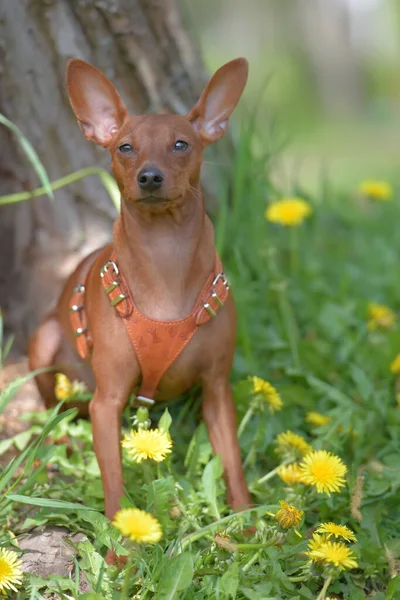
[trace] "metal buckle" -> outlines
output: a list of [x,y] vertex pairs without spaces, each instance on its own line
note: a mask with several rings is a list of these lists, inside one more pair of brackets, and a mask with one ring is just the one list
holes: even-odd
[[[229,282],[224,273],[219,273],[214,279],[212,285],[211,295],[212,299],[216,302],[219,308],[223,306],[223,302],[219,297],[215,288],[220,279],[228,292],[229,288]],[[212,318],[216,318],[216,311],[211,307],[210,303],[207,302],[202,304],[204,308],[209,314]]]
[[78,337],[83,334],[87,331],[87,330],[86,326],[85,328],[80,327],[74,331],[74,337]]
[[127,298],[127,295],[120,293],[117,297],[110,302],[111,306],[114,307],[122,301]]
[[83,309],[85,307],[82,305],[75,305],[77,304],[73,305],[68,309],[68,313],[74,313]]
[[119,274],[119,270],[115,262],[110,260],[106,262],[100,270],[100,276],[103,278],[106,272],[108,272],[109,267],[111,266],[113,269],[116,276],[120,275]]
[[155,404],[155,400],[153,399],[142,396],[141,397],[140,395],[136,397],[136,401],[137,400],[141,402],[146,406],[152,406]]
[[216,301],[219,307],[222,307],[223,305],[223,303],[218,296],[215,290],[216,289],[212,289],[211,294],[212,298]]
[[75,293],[84,293],[85,291],[85,286],[81,284],[76,284],[78,285],[74,286],[73,291]]
[[209,303],[203,303],[203,306],[205,310],[209,313],[212,318],[214,318],[216,317],[216,313],[213,309]]
[[118,282],[114,281],[104,290],[107,295],[117,287],[120,285]]
[[228,291],[230,289],[230,285],[229,281],[223,272],[217,275],[212,283],[213,287],[217,284],[220,279],[222,279],[223,284]]

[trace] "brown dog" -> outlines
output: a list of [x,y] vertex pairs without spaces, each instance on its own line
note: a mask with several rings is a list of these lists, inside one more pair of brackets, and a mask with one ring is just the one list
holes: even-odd
[[[211,79],[194,107],[187,116],[163,115],[131,116],[115,88],[102,73],[84,61],[72,59],[67,66],[67,83],[70,101],[84,136],[111,151],[113,171],[121,193],[121,214],[115,223],[112,243],[87,257],[68,280],[55,311],[45,320],[33,338],[30,349],[30,369],[78,362],[76,351],[86,362],[82,369],[65,369],[70,378],[84,380],[95,393],[89,408],[93,426],[94,449],[100,466],[105,496],[105,514],[110,520],[118,509],[123,490],[120,445],[121,414],[131,392],[136,390],[140,405],[173,398],[200,381],[203,391],[203,415],[214,451],[221,456],[228,492],[228,500],[235,510],[251,503],[243,472],[236,432],[236,415],[228,380],[235,347],[236,319],[234,302],[215,250],[213,227],[205,212],[199,178],[203,152],[206,146],[222,137],[227,130],[228,120],[241,95],[247,80],[248,67],[246,59],[236,59],[222,66]],[[54,405],[54,373],[37,376],[37,383],[48,407]]]

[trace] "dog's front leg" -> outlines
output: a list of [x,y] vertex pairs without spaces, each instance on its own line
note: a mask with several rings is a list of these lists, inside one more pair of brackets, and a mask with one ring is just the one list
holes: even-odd
[[[97,384],[97,389],[89,407],[92,424],[94,449],[101,472],[105,501],[105,516],[111,520],[120,508],[120,500],[124,493],[123,484],[121,454],[121,421],[122,413],[127,402],[134,382],[139,373],[131,373],[126,377],[120,377],[124,370],[115,365],[113,369],[98,369],[95,373]],[[106,557],[107,564],[122,563],[113,550],[108,550]]]
[[123,397],[115,395],[103,395],[97,390],[90,404],[90,414],[92,423],[94,448],[98,463],[100,468],[104,491],[105,501],[105,516],[111,520],[120,507],[120,499],[123,495],[123,487],[120,438],[121,434],[121,415],[129,396]]
[[[124,493],[123,486],[120,437],[121,433],[121,418],[124,407],[129,397],[129,393],[123,396],[111,395],[103,395],[97,390],[90,404],[90,412],[92,424],[94,449],[100,469],[103,485],[105,501],[105,516],[111,520],[120,507],[120,500]],[[108,550],[105,561],[109,564],[119,563],[124,564],[124,559],[120,560],[113,550]]]
[[248,490],[243,470],[237,434],[236,412],[229,383],[226,378],[213,380],[208,378],[203,383],[203,401],[202,406],[203,416],[208,432],[209,438],[215,454],[220,455],[224,472],[227,488],[227,498],[233,509],[249,507],[252,503],[251,497]]

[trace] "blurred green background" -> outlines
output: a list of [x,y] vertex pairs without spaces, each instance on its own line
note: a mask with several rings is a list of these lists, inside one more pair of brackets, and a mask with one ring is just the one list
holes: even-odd
[[250,63],[250,79],[246,93],[247,107],[261,102],[259,115],[260,129],[273,121],[278,123],[280,139],[288,142],[273,172],[281,182],[287,182],[288,193],[293,180],[314,193],[322,177],[327,177],[345,191],[356,186],[362,178],[387,178],[395,182],[399,180],[398,167],[400,160],[400,6],[399,0],[218,0],[183,0],[183,6],[199,39],[205,62],[211,73],[224,62],[239,55],[246,56]]

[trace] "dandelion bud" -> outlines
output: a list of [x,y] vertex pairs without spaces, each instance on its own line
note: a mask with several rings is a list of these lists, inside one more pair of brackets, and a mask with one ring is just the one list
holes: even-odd
[[282,529],[289,529],[297,526],[300,522],[303,515],[303,511],[299,510],[293,506],[288,504],[284,501],[280,501],[281,509],[279,509],[275,515],[276,520]]
[[151,422],[149,418],[149,413],[147,408],[143,407],[139,407],[136,412],[136,414],[133,418],[133,425],[137,427],[139,429],[143,429],[147,430],[150,426]]

